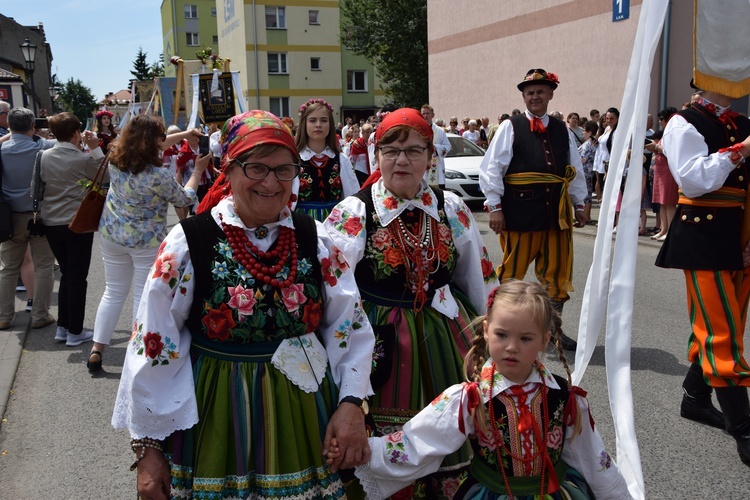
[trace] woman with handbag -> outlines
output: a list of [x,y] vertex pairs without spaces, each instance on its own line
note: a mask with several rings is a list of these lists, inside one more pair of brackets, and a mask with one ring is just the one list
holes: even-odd
[[[80,206],[83,190],[79,182],[94,179],[104,155],[98,145],[99,139],[94,132],[80,132],[80,121],[74,114],[67,112],[49,117],[49,126],[58,141],[54,147],[42,153],[39,173],[40,187],[43,191],[42,202],[47,240],[60,268],[61,275],[58,296],[58,316],[55,340],[70,346],[76,346],[92,340],[93,332],[83,327],[84,322],[88,272],[92,253],[93,233],[81,234],[71,231],[68,227]],[[88,155],[83,153],[80,146],[83,141],[92,154]]]
[[191,135],[201,135],[194,129],[167,136],[162,119],[149,115],[138,115],[125,126],[111,155],[109,168],[110,186],[99,226],[99,242],[104,263],[106,287],[98,308],[94,328],[94,344],[87,363],[88,370],[93,373],[101,369],[103,350],[109,343],[132,284],[133,288],[133,318],[137,311],[147,274],[155,260],[159,246],[167,234],[167,210],[170,203],[180,207],[189,206],[197,202],[196,190],[210,159],[210,154],[198,158],[190,178],[183,188],[163,163],[160,151]]
[[[354,271],[364,309],[376,335],[371,381],[374,393],[369,406],[378,433],[394,433],[446,388],[463,380],[463,358],[471,346],[471,332],[466,328],[477,314],[484,314],[487,295],[497,284],[496,274],[471,211],[455,194],[430,187],[423,178],[432,161],[433,130],[416,109],[401,108],[388,114],[381,122],[375,134],[375,152],[378,169],[368,180],[360,192],[343,200],[331,212],[323,225]],[[468,446],[446,458],[440,470],[402,493],[402,498],[450,498],[458,479],[469,464],[470,451]]]

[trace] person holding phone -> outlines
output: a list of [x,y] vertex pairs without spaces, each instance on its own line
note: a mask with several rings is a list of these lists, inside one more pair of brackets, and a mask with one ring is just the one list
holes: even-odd
[[[209,137],[202,134],[200,135],[190,135],[183,141],[176,161],[177,167],[177,178],[184,187],[190,178],[195,167],[195,161],[198,156],[207,155],[209,152]],[[200,202],[203,198],[212,184],[214,179],[214,168],[209,164],[203,173],[197,191],[197,201]],[[194,213],[192,206],[189,213]]]
[[197,157],[185,186],[181,186],[167,168],[163,168],[160,151],[183,138],[197,139],[201,132],[195,129],[167,136],[163,120],[151,115],[138,115],[126,125],[111,155],[109,168],[110,186],[99,226],[99,243],[104,263],[106,287],[98,308],[94,328],[94,344],[87,363],[90,372],[98,372],[102,366],[102,352],[109,343],[132,284],[133,288],[133,317],[137,312],[142,292],[149,270],[154,262],[160,245],[167,233],[167,210],[170,203],[180,207],[196,204],[198,186],[210,159],[209,155]]

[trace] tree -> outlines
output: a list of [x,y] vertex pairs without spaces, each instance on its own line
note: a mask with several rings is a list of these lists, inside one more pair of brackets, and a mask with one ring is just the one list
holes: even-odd
[[151,80],[151,68],[146,61],[147,53],[143,52],[140,46],[138,52],[136,59],[133,63],[134,70],[130,72],[136,80],[140,81]]
[[366,57],[374,66],[385,87],[385,94],[400,105],[419,108],[423,104],[428,102],[429,92],[428,77],[427,28],[427,0],[394,0],[386,2],[379,0],[343,0],[340,2],[342,43],[356,54]]
[[157,60],[152,63],[149,70],[150,76],[149,80],[158,77],[163,77],[165,74],[164,69],[163,56],[163,52]]
[[62,84],[58,99],[64,110],[71,112],[76,115],[81,122],[85,124],[87,120],[97,108],[97,102],[90,89],[77,79],[70,78],[66,83]]

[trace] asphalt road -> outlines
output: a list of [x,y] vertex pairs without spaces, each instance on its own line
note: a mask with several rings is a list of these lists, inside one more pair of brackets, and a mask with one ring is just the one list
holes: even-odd
[[[91,377],[84,366],[90,343],[72,349],[53,342],[54,327],[29,332],[0,432],[0,499],[127,499],[135,497],[135,474],[127,470],[133,459],[126,432],[112,430],[110,420],[131,323],[131,308],[126,305],[110,346],[104,354],[104,373]],[[681,380],[688,366],[685,356],[689,325],[685,310],[685,290],[681,271],[657,269],[653,264],[659,247],[645,238],[639,239],[633,326],[632,373],[636,426],[648,499],[715,498],[737,500],[750,498],[750,469],[739,461],[732,439],[721,432],[680,418]],[[614,456],[614,437],[606,387],[602,337],[581,386],[588,391],[594,417],[609,449]],[[575,232],[575,292],[564,310],[564,328],[575,337],[583,289],[593,249],[593,225]],[[98,303],[104,289],[102,264],[96,238],[89,280],[86,327],[92,327]],[[475,212],[493,260],[498,263],[500,256],[496,237],[487,230],[485,213]],[[545,363],[557,373],[563,374],[561,363],[545,354]]]

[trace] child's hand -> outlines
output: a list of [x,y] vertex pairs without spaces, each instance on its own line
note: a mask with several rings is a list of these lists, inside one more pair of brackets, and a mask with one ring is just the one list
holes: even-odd
[[331,465],[336,458],[340,456],[340,450],[336,439],[332,438],[329,448],[325,453],[327,458],[326,463],[327,465]]

